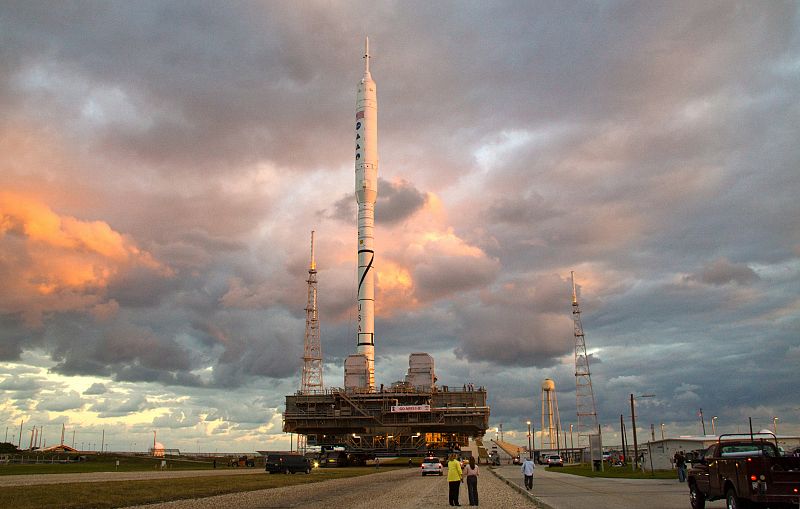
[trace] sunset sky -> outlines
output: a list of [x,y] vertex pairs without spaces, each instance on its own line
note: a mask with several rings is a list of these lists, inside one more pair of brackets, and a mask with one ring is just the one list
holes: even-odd
[[800,434],[800,18],[797,1],[576,2],[398,1],[360,2],[88,2],[9,1],[0,6],[0,416],[16,444],[22,419],[25,447],[33,425],[42,426],[49,446],[59,441],[62,422],[79,447],[105,440],[112,450],[146,449],[156,429],[165,446],[193,452],[289,449],[289,437],[281,432],[283,397],[299,388],[310,233],[315,230],[325,385],[343,386],[343,359],[355,351],[356,231],[353,146],[356,86],[363,72],[363,40],[369,34],[379,107],[379,195],[376,207],[376,382],[388,385],[403,378],[411,352],[431,352],[440,384],[487,386],[493,427],[503,422],[507,440],[522,443],[527,419],[539,427],[541,381],[554,379],[564,428],[576,422],[570,271],[575,270],[600,419],[608,442],[619,443],[619,415],[629,415],[629,394],[653,394],[636,408],[640,434],[663,422],[668,436],[700,433],[699,409],[724,432],[771,426],[776,415],[780,432]]

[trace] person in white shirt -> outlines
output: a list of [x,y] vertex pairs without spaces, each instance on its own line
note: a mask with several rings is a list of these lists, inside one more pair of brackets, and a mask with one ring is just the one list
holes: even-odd
[[470,456],[468,465],[464,466],[463,473],[466,481],[469,499],[469,506],[478,506],[478,498],[477,483],[479,472],[474,457]]
[[526,458],[522,465],[522,472],[524,476],[524,481],[526,489],[529,491],[533,488],[533,476],[535,467],[534,463],[530,458]]

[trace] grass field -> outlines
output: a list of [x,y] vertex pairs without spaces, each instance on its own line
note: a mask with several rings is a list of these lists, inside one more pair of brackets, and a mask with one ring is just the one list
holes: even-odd
[[[129,455],[118,455],[111,454],[88,456],[86,461],[62,463],[14,464],[0,464],[0,475],[17,475],[63,473],[79,473],[117,471],[125,472],[154,470],[160,467],[161,459],[150,457],[140,457]],[[167,468],[171,470],[190,470],[209,469],[213,468],[212,460],[197,461],[182,459],[175,459],[167,458]],[[218,463],[218,468],[226,468],[221,459]],[[116,461],[120,461],[117,467]]]
[[370,466],[332,469],[316,469],[309,475],[270,475],[259,469],[253,469],[253,475],[247,475],[194,478],[180,478],[160,480],[78,483],[5,487],[0,490],[0,508],[33,509],[49,508],[82,509],[95,508],[102,509],[191,498],[198,498],[231,493],[258,490],[373,474],[376,470]]
[[630,466],[620,467],[612,467],[606,466],[603,472],[594,472],[589,465],[581,465],[579,466],[567,466],[559,468],[547,468],[548,472],[558,472],[589,477],[619,478],[636,479],[677,479],[677,475],[675,471],[669,470],[657,470],[652,473],[648,470],[647,472],[636,471],[632,471]]

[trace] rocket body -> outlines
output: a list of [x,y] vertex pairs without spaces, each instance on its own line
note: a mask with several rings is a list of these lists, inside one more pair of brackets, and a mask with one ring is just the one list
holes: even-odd
[[369,70],[369,50],[367,38],[365,53],[365,73],[358,86],[355,122],[356,137],[355,142],[355,188],[358,207],[358,295],[357,352],[366,356],[368,367],[368,384],[370,388],[375,388],[374,369],[374,270],[374,214],[377,192],[378,153],[377,148],[377,102],[376,87]]

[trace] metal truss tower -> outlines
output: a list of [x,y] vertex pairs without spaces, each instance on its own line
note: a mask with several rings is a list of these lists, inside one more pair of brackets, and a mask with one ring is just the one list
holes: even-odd
[[588,444],[588,435],[598,433],[598,423],[595,400],[590,372],[589,362],[581,320],[574,277],[574,271],[571,271],[572,289],[572,309],[574,325],[575,349],[576,404],[578,425],[577,426],[579,444],[582,437],[586,437],[584,443]]
[[311,259],[308,274],[308,293],[306,310],[306,320],[304,342],[303,366],[300,393],[305,394],[323,392],[323,377],[322,354],[317,304],[317,273],[314,255],[314,231],[311,231]]

